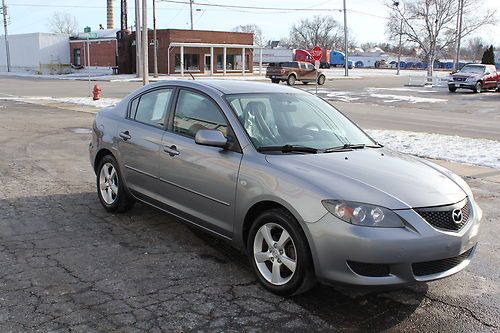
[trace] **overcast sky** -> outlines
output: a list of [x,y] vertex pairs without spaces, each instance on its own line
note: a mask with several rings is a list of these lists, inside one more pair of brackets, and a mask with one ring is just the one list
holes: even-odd
[[[195,5],[194,18],[195,29],[213,30],[229,30],[238,25],[247,24],[256,24],[262,28],[265,38],[275,40],[287,36],[291,25],[300,19],[317,15],[331,15],[341,23],[343,19],[343,13],[334,9],[342,9],[342,0],[276,0],[272,1],[266,0],[239,1],[223,0],[199,0],[199,2],[236,5],[289,8],[310,8],[318,11],[278,11],[239,10],[199,6]],[[81,30],[86,26],[90,26],[94,30],[98,29],[100,23],[106,26],[106,0],[53,0],[49,1],[27,0],[6,0],[9,10],[10,20],[9,33],[14,34],[34,32],[45,32],[49,30],[47,23],[54,11],[67,11],[76,17]],[[348,16],[348,25],[356,41],[360,44],[364,42],[386,42],[385,29],[385,23],[388,10],[384,5],[385,0],[347,0]],[[158,0],[158,28],[181,28],[189,29],[189,4],[169,3]],[[484,8],[496,8],[498,24],[493,27],[484,28],[480,35],[487,42],[500,46],[500,0],[483,0]],[[129,26],[133,24],[134,16],[134,0],[128,0],[129,10]],[[119,27],[120,5],[120,0],[115,0],[115,27]],[[322,9],[333,9],[326,12]]]

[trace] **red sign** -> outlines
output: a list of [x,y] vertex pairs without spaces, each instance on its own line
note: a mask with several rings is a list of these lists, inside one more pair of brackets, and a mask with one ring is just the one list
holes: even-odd
[[322,49],[318,46],[316,46],[312,49],[311,53],[314,60],[321,60],[321,59],[323,55]]

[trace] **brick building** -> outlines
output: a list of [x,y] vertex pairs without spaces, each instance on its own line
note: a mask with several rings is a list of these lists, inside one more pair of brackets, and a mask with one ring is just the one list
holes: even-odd
[[83,66],[87,66],[88,52],[88,47],[90,51],[90,66],[95,67],[113,67],[117,66],[117,58],[118,54],[117,43],[117,29],[107,29],[89,33],[90,38],[87,41],[87,35],[82,33],[75,37],[71,37],[70,42],[70,54],[71,64],[77,67]]
[[[157,30],[158,50],[158,72],[165,74],[178,74],[185,75],[188,71],[194,74],[234,73],[253,73],[253,54],[254,50],[252,33],[212,31],[168,29]],[[135,72],[135,33],[118,32],[118,59],[119,73],[130,73]],[[153,32],[149,30],[149,71],[153,73]]]

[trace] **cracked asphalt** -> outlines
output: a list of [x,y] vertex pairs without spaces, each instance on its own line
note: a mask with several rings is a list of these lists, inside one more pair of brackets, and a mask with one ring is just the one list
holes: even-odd
[[269,293],[258,285],[245,256],[221,241],[189,227],[172,217],[140,204],[124,215],[112,215],[102,210],[95,192],[95,177],[89,164],[87,149],[93,115],[64,109],[0,100],[0,332],[149,332],[222,331],[227,332],[256,331],[300,331],[481,332],[500,332],[499,230],[500,210],[500,184],[471,178],[467,179],[484,211],[481,240],[474,261],[465,271],[444,280],[393,290],[376,290],[320,285],[307,294],[291,298],[282,298]]

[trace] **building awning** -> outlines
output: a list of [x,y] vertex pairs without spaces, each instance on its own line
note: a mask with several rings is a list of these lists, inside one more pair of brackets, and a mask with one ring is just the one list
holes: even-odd
[[247,48],[260,49],[264,48],[264,47],[256,45],[244,44],[226,44],[204,43],[200,43],[178,42],[172,42],[171,44],[170,42],[170,47],[192,47],[203,48],[207,47],[226,48]]

